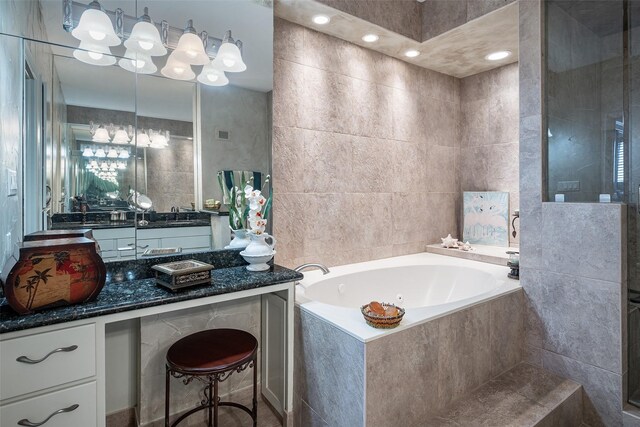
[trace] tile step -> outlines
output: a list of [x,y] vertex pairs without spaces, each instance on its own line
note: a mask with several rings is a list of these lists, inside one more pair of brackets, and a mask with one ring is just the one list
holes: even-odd
[[571,427],[579,427],[582,423],[582,386],[576,382],[562,378],[543,369],[526,363],[522,363],[491,380],[461,399],[455,402],[438,416],[431,419],[425,424],[431,427],[460,426],[483,426],[500,427],[505,426],[530,427],[552,427],[556,426]]

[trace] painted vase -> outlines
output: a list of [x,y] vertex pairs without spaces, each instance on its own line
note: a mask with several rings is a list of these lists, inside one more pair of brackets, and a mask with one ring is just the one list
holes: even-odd
[[[271,267],[266,263],[271,260],[276,253],[274,247],[276,243],[276,239],[267,233],[257,234],[250,233],[250,244],[240,254],[249,264],[246,268],[250,271],[264,271],[269,269]],[[270,243],[266,241],[270,238]]]

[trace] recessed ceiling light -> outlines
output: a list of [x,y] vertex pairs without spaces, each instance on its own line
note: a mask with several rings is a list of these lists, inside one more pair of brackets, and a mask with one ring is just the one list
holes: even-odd
[[362,37],[362,40],[368,43],[372,43],[378,41],[379,37],[378,35],[374,34],[367,34]]
[[315,24],[320,25],[325,25],[329,23],[330,21],[330,17],[326,15],[316,15],[312,17],[312,20]]
[[414,49],[410,49],[410,50],[405,51],[404,55],[407,57],[412,58],[416,57],[420,55],[420,52]]
[[511,51],[498,51],[489,54],[484,58],[490,61],[495,61],[499,60],[504,59],[511,55]]

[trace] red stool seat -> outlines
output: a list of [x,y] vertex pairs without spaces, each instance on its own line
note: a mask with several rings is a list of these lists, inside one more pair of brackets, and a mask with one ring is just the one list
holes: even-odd
[[[175,342],[169,349],[166,355],[165,412],[165,427],[175,427],[189,416],[204,409],[208,411],[208,427],[218,427],[218,407],[223,406],[229,406],[241,409],[251,416],[254,427],[257,427],[257,356],[258,342],[254,336],[247,332],[233,329],[213,329],[199,332],[189,335]],[[206,384],[204,392],[205,399],[192,409],[180,415],[174,422],[170,423],[170,383],[171,377],[181,379],[185,385],[190,383],[193,379],[197,379]],[[227,380],[233,372],[240,372],[248,368],[253,368],[253,396],[251,409],[236,402],[221,401],[218,392],[219,383]]]
[[250,361],[258,348],[258,342],[252,334],[244,331],[232,329],[214,329],[194,333],[175,342],[169,349],[166,357],[167,363],[172,369],[195,374],[216,371],[225,371],[240,364],[241,365]]

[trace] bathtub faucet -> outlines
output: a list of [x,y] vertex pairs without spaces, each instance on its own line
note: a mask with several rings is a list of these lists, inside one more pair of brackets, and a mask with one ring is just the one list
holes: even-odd
[[327,275],[330,271],[327,267],[321,264],[315,263],[307,263],[299,266],[294,269],[296,272],[300,272],[306,269],[312,268],[316,268],[320,269],[323,273],[323,275]]

